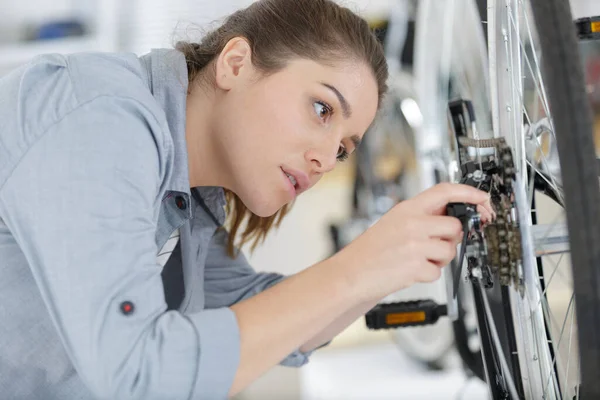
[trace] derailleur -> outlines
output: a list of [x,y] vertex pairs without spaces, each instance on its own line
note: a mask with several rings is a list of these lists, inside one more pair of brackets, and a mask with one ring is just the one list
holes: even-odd
[[457,260],[452,260],[451,269],[453,273],[453,279],[454,297],[456,298],[462,274],[462,268],[465,256],[467,257],[467,278],[472,280],[479,279],[487,289],[493,286],[492,272],[488,262],[488,249],[480,216],[475,205],[464,203],[451,203],[447,205],[447,215],[452,216],[459,219],[463,226],[463,239],[460,249],[460,255]]

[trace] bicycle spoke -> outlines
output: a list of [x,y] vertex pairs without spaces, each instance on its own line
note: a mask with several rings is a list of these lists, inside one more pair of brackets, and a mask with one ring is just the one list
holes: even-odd
[[552,232],[552,228],[556,225],[557,225],[559,218],[563,215],[559,213],[560,214],[555,215],[550,223],[547,225],[548,227],[545,232],[540,241],[542,243],[544,243],[547,238],[549,237]]
[[[549,286],[555,273],[559,272],[558,273],[564,281],[566,281],[570,284],[572,284],[572,279],[567,278],[563,273],[563,272],[559,270],[560,264],[562,260],[565,253],[561,253],[560,257],[557,262],[552,258],[550,258],[550,263],[554,264],[554,268],[548,281],[545,286],[544,294],[546,292]],[[552,227],[556,225],[556,221],[562,214],[558,214],[554,219],[552,223],[551,223],[540,243],[542,243],[542,247],[544,246],[544,242],[549,236],[552,231]]]
[[[532,311],[532,316],[528,321],[533,324],[534,331],[543,332],[545,337],[547,330],[552,333],[554,325],[558,328],[559,324],[551,309],[545,296],[541,296],[541,307],[543,316],[542,320],[548,324],[547,329],[542,322],[542,326],[537,326],[538,319],[533,317],[538,312],[540,304]],[[540,335],[533,335],[536,351],[540,353],[538,366],[542,377],[545,375],[542,367],[543,358],[541,356],[549,346],[554,346],[553,340],[544,339],[544,342],[540,342]],[[561,393],[560,390],[556,369],[554,367],[557,359],[556,356],[552,366],[551,371],[548,376],[548,382],[545,389],[547,391],[549,387],[549,381],[553,378],[553,385],[557,393]],[[541,291],[541,287],[539,287],[539,281],[538,283],[538,290]],[[556,351],[555,354],[559,355]]]
[[[549,288],[553,278],[555,274],[558,270],[559,265],[562,260],[564,253],[560,256],[558,263],[557,261],[556,266],[553,270],[547,282],[545,282],[545,287],[543,291],[542,296],[545,296],[548,289]],[[538,306],[540,305],[539,303]]]
[[572,286],[573,283],[571,278],[565,275],[566,274],[562,271],[561,271],[559,262],[556,262],[552,260],[551,261],[554,265],[555,263],[555,268],[557,272],[557,276],[558,274],[562,279],[565,282],[570,286]]
[[[517,324],[516,327],[519,331],[522,337],[525,335],[525,324]],[[533,368],[532,367],[531,363],[527,362],[526,361],[525,365],[527,369],[527,376],[533,376],[531,368]],[[532,388],[533,387],[529,386],[529,393],[531,398],[533,398],[533,393]],[[516,312],[520,314],[522,314],[523,313],[523,309],[517,309]],[[522,351],[526,354],[525,357],[528,357],[527,350]],[[521,318],[525,319],[528,317],[523,317]],[[528,319],[531,320],[531,318]],[[541,373],[541,368],[540,371]]]
[[[560,333],[558,338],[556,341],[556,347],[554,347],[554,353],[555,355],[552,361],[553,374],[555,381],[555,386],[558,391],[560,383],[558,379],[558,374],[559,372],[556,366],[558,361],[558,365],[564,365],[564,359],[561,354],[561,346],[563,339],[567,321],[569,318],[569,312],[571,312],[571,322],[575,313],[574,302],[572,306],[571,303],[574,298],[574,293],[572,293],[570,302],[564,319],[562,325]],[[546,313],[550,312],[552,321],[557,328],[559,326],[554,315],[551,311],[548,302],[546,301],[543,307],[547,308],[546,309]],[[548,344],[554,346],[555,341],[553,337],[553,328],[549,328],[551,333],[551,339]],[[569,360],[569,355],[567,355],[567,363]],[[572,324],[569,329],[572,330]]]
[[479,282],[481,290],[483,292],[481,297],[483,300],[484,308],[486,315],[486,319],[488,323],[488,327],[492,337],[492,341],[494,344],[503,372],[503,377],[507,385],[509,393],[513,399],[519,399],[519,397],[513,378],[510,373],[510,370],[503,351],[493,317],[485,291],[483,284]]
[[[528,189],[527,200],[528,207],[530,208],[533,202],[534,188],[535,188],[534,184],[535,180],[536,172],[535,168],[531,168],[531,170]],[[531,212],[537,212],[536,210],[530,209]]]
[[550,308],[547,298],[545,296],[540,298],[541,302],[541,304],[540,305],[544,314],[544,319],[548,322],[550,331],[552,331],[553,327],[557,327],[561,324],[559,324],[557,319],[554,314]]
[[[561,202],[563,202],[562,195],[562,191],[558,190],[558,189],[551,181],[546,178],[545,174],[541,173],[538,175],[551,186],[550,187],[554,189]],[[536,171],[538,171],[536,167],[528,160],[527,159],[526,163]]]
[[[569,302],[569,304],[567,310],[567,316],[564,321],[562,325],[561,331],[559,337],[555,352],[555,356],[553,360],[552,361],[552,368],[555,369],[556,361],[558,356],[559,348],[560,350],[560,345],[566,324],[566,321],[574,300],[574,293],[573,293]],[[550,382],[549,378],[548,381],[544,390],[544,399]]]
[[[520,48],[513,49],[512,31],[509,27],[508,31],[503,31],[504,46],[507,60],[509,60],[509,64],[511,72],[510,77],[512,85],[511,86],[511,99],[512,107],[507,107],[508,112],[514,109],[514,115],[518,115],[518,110],[522,109],[521,93],[523,85],[522,84],[523,79],[521,71],[521,67],[520,62],[515,68],[515,63],[513,50],[517,51],[517,59],[520,60]],[[522,124],[518,120],[512,127],[513,142],[515,145],[519,142],[520,146],[514,146],[514,149],[517,154],[516,156],[517,160],[521,160],[526,159],[526,155],[520,153],[526,153],[525,143],[517,135],[523,131]],[[515,103],[515,88],[517,89],[519,101],[521,101],[521,107],[517,107]],[[519,73],[520,83],[517,87],[515,80],[515,69]],[[511,18],[512,10],[510,3],[507,5],[509,18]],[[521,164],[517,168],[518,171],[522,171]],[[515,32],[518,38],[518,28]]]
[[[520,48],[520,52],[525,60],[531,73],[531,77],[535,84],[537,97],[541,99],[543,103],[545,113],[550,123],[551,129],[551,133],[556,141],[553,121],[551,117],[543,84],[543,79],[539,67],[539,62],[536,56],[535,44],[531,34],[526,13],[523,13],[528,29],[529,41],[531,45],[531,50],[535,61],[536,69],[536,73],[534,71],[526,49],[520,36],[518,34]],[[533,134],[532,138],[535,142],[536,147],[539,151],[542,158],[542,162],[548,171],[548,163],[543,150],[540,145],[535,134]],[[525,116],[530,127],[533,125],[521,94],[520,99]],[[514,30],[517,31],[516,23],[509,6],[509,10],[508,14],[510,22]],[[559,194],[560,192],[552,174],[549,174],[554,188]],[[538,79],[535,78],[537,74]],[[533,108],[537,111],[536,107]]]
[[[542,74],[540,68],[540,64],[535,47],[535,41],[533,40],[533,36],[531,32],[531,28],[529,20],[527,13],[523,14],[527,29],[529,40],[531,44],[532,52],[533,57],[535,62],[539,80],[536,81],[536,85],[541,95],[541,99],[547,116],[549,117],[550,115],[546,91]],[[554,129],[553,122],[551,120],[551,126],[554,133]],[[535,81],[535,75],[532,71],[532,77]]]
[[[565,202],[562,196],[562,190],[559,189],[557,185],[553,175],[549,171],[548,173],[552,182],[550,182],[545,178],[545,174],[538,170],[532,163],[527,160],[527,161],[535,172],[540,172],[539,176],[542,176],[554,190],[561,201],[561,202]],[[543,150],[540,145],[537,137],[534,132],[531,136],[530,140],[533,140],[537,150],[539,150],[542,160],[543,164],[547,170],[550,171],[549,165]],[[533,124],[528,112],[524,104],[523,98],[521,93],[519,93],[519,100],[522,105],[522,109],[527,121],[530,128],[534,125]],[[552,126],[552,120],[548,113],[547,115]],[[554,135],[553,127],[552,129],[552,134]],[[530,187],[534,187],[533,186],[530,182]],[[529,200],[529,202],[532,198],[532,194]],[[522,150],[526,153],[526,149]],[[530,189],[531,191],[534,189]]]
[[[548,346],[544,343],[543,346],[540,342],[539,335],[534,334],[533,337],[535,342],[534,353],[541,353],[540,349],[544,349]],[[534,354],[534,360],[538,360],[538,367],[540,376],[543,380],[544,375],[544,371],[542,367],[543,357],[542,359],[541,354],[538,355]],[[535,331],[539,332],[540,330],[545,332],[545,327],[541,327],[537,326],[538,318],[532,318],[536,316],[534,314],[530,319]],[[537,308],[532,314],[538,313]],[[543,320],[547,320],[547,318],[543,316]],[[549,379],[551,376],[549,374]]]
[[[548,172],[548,176],[549,176],[552,182],[548,181],[545,176],[543,172],[538,170],[531,162],[532,161],[527,160],[527,163],[533,168],[534,172],[539,172],[539,174],[554,190],[560,201],[564,203],[562,192],[563,191],[559,189],[555,179],[552,173]],[[541,147],[536,135],[534,133],[530,140],[534,141],[536,147],[539,151],[542,159],[542,163],[548,171],[550,170],[547,159],[542,148]],[[531,120],[524,106],[523,105],[523,110],[527,120],[530,127],[532,126]],[[535,185],[531,184],[531,188]],[[533,177],[536,175],[532,174]],[[535,178],[530,178],[533,180]]]
[[[517,35],[519,41],[518,56],[523,55],[530,69],[531,74],[539,93],[545,98],[545,93],[540,88],[540,83],[543,85],[541,74],[539,74],[540,81],[538,82],[535,78],[535,73],[534,73],[525,48],[519,35],[519,31],[514,20],[512,9],[509,4],[508,9],[508,17],[513,29]],[[543,150],[540,145],[535,132],[532,136],[536,148],[539,152],[541,156],[541,160],[549,175],[552,182],[548,182],[554,189],[561,201],[563,201],[561,191],[559,190],[553,175],[550,172],[549,165]],[[514,72],[511,76],[513,87],[512,93],[517,95],[523,111],[530,127],[533,125],[526,108],[523,100],[522,85],[518,86],[519,90],[515,91]],[[514,68],[513,52],[509,52],[509,44],[511,30],[509,29],[508,35],[509,39],[505,39],[505,50],[511,66]],[[549,119],[553,136],[555,135],[552,120],[546,103],[544,103],[546,114]],[[536,62],[536,66],[540,66],[537,62],[537,57],[535,57],[535,49],[531,33],[529,32],[532,49]],[[513,130],[514,139],[514,143],[518,143],[517,136],[517,127]],[[522,152],[526,154],[523,158],[527,159],[526,152],[526,147],[523,140]],[[520,63],[517,68],[521,71]],[[524,78],[520,72],[521,80]]]
[[[529,71],[531,74],[531,78],[534,82],[537,92],[539,96],[539,100],[541,101],[544,108],[545,115],[550,115],[548,106],[546,101],[545,95],[542,91],[540,86],[540,82],[536,79],[536,75],[541,76],[541,74],[534,72],[531,62],[527,53],[527,49],[519,37],[519,42],[521,49],[524,54],[524,58],[528,67]],[[532,47],[532,52],[535,53],[535,50],[533,42],[530,42]],[[511,22],[514,27],[514,22],[511,15]],[[539,67],[537,70],[539,71]]]
[[571,353],[572,337],[573,332],[574,318],[575,312],[572,312],[571,315],[570,330],[569,337],[569,341],[567,355],[567,361],[565,377],[565,388],[567,388],[569,384],[569,372],[570,362],[571,356],[570,358]]
[[548,171],[548,175],[550,178],[551,182],[549,182],[544,173],[540,171],[535,167],[533,168],[541,173],[538,174],[543,177],[542,178],[548,182],[563,205],[564,201],[562,190],[558,186],[554,177],[550,170],[547,160],[537,138],[534,138],[535,144],[537,148],[540,152],[542,163]]
[[[539,335],[534,335],[536,344],[535,351],[539,352],[543,351],[551,346],[554,346],[552,342],[545,339],[541,344],[540,341]],[[554,387],[557,392],[560,391],[556,388],[558,387],[557,383],[556,372],[552,366],[551,371],[548,375],[547,384],[544,390],[543,398],[545,398],[546,392],[550,386],[549,385],[551,379],[554,383]],[[544,375],[543,373],[542,364],[543,360],[541,358],[538,364],[540,371],[540,375],[543,379]],[[546,326],[535,326],[539,333],[539,331],[545,332]],[[544,321],[548,321],[548,317],[544,317]],[[546,315],[547,311],[543,313]]]
[[[543,320],[548,324],[548,327],[545,326],[537,327],[536,328],[538,332],[543,332],[545,337],[548,329],[550,333],[553,331],[553,326],[559,327],[559,324],[556,318],[552,312],[545,296],[541,297],[541,307],[543,316]],[[544,351],[550,346],[554,346],[553,341],[545,338],[543,344],[540,342],[539,335],[535,335],[534,337],[536,341],[536,348],[538,352]],[[556,389],[558,385],[558,377],[556,376],[556,372],[553,365],[552,371],[548,378],[554,377],[555,385]],[[539,308],[536,307],[536,313]],[[541,362],[539,365],[541,370]]]

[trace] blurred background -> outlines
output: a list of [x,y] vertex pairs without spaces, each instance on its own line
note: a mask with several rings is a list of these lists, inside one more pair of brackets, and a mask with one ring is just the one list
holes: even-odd
[[[0,77],[38,54],[55,52],[106,51],[133,52],[141,55],[153,48],[170,47],[179,39],[197,40],[223,17],[240,7],[250,4],[252,0],[73,0],[0,0]],[[416,359],[402,347],[392,333],[367,330],[363,319],[359,319],[328,346],[314,354],[309,364],[300,369],[277,367],[238,396],[238,400],[279,399],[283,400],[354,399],[485,399],[485,387],[480,381],[467,377],[457,356],[450,352],[442,364],[426,362]],[[353,156],[348,162],[341,164],[311,191],[304,194],[297,200],[290,215],[274,233],[254,252],[244,249],[256,270],[293,274],[331,255],[336,248],[331,226],[345,222],[351,215],[356,160]],[[407,24],[400,32],[401,41],[407,43],[400,61],[410,63],[411,19],[414,15],[415,0],[346,0],[341,2],[366,18],[374,28],[384,29],[393,6]],[[597,113],[600,107],[600,52],[596,43],[589,43],[582,47],[590,97]],[[571,0],[574,17],[600,15],[600,0]],[[410,153],[402,156],[410,159]]]

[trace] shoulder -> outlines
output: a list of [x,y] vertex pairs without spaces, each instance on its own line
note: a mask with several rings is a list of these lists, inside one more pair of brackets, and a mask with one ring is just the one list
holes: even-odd
[[23,125],[33,131],[42,131],[86,103],[99,98],[111,99],[116,98],[128,99],[136,103],[161,122],[165,121],[164,111],[154,98],[150,89],[146,70],[137,56],[131,53],[76,53],[71,55],[47,54],[38,56],[0,81],[0,102],[9,105],[4,109],[7,113],[11,107],[14,112],[6,117],[18,118]]
[[153,96],[148,82],[146,69],[135,54],[115,53],[77,53],[72,55],[52,54],[40,55],[0,80],[0,120],[4,122],[4,127],[0,131],[0,155],[9,154],[4,164],[0,161],[0,179],[8,173],[31,146],[53,127],[64,121],[77,122],[87,126],[87,135],[107,135],[106,129],[119,129],[121,142],[131,142],[136,134],[125,127],[126,123],[134,124],[138,127],[143,127],[159,152],[168,157],[172,152],[168,124],[164,111]]
[[102,96],[112,96],[132,99],[147,105],[156,105],[149,86],[147,73],[137,56],[131,53],[77,53],[64,56],[66,67],[73,89],[73,93],[79,103],[84,103]]
[[149,121],[149,127],[163,134],[169,132],[165,111],[152,94],[150,86],[148,72],[137,55],[130,53],[112,53],[90,52],[65,55],[57,54],[41,55],[34,59],[26,69],[20,87],[30,87],[32,90],[20,91],[20,96],[27,109],[47,118],[40,118],[39,123],[36,127],[38,132],[42,131],[73,112],[77,113],[88,104],[105,105],[107,109],[118,107],[120,103],[127,102],[129,106],[121,110]]

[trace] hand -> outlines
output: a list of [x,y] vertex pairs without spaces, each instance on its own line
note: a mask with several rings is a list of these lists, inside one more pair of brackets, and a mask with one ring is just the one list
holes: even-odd
[[463,235],[461,222],[456,218],[445,215],[447,204],[453,202],[463,202],[477,205],[483,223],[491,221],[495,214],[491,205],[489,194],[466,185],[445,183],[437,185],[413,198],[400,203],[387,212],[380,220],[337,254],[347,266],[352,285],[357,288],[364,301],[382,298],[396,291],[420,282],[433,282],[441,276],[441,268],[448,264],[456,255],[457,244],[461,241]]

